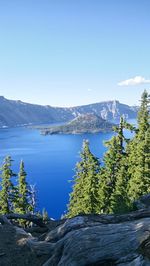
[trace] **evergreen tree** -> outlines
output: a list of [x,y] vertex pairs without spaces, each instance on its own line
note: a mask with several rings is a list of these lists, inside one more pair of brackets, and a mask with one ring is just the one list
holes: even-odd
[[99,192],[100,202],[100,206],[101,212],[108,213],[116,212],[117,204],[119,207],[119,193],[121,193],[121,190],[125,192],[125,188],[122,187],[125,183],[127,179],[127,175],[125,178],[125,172],[127,167],[124,159],[126,155],[124,144],[129,141],[129,140],[125,138],[124,133],[124,129],[128,129],[133,130],[135,129],[129,124],[125,121],[123,117],[121,117],[120,120],[119,126],[114,127],[114,130],[116,133],[115,137],[114,135],[111,140],[106,142],[105,145],[108,149],[104,156],[104,165],[100,175],[100,187]]
[[100,174],[100,184],[99,193],[100,205],[100,209],[102,213],[109,213],[110,203],[110,199],[113,192],[115,188],[116,181],[116,177],[118,170],[120,166],[119,164],[120,162],[120,153],[117,151],[120,151],[119,142],[117,136],[113,136],[111,140],[105,143],[106,147],[108,147],[108,151],[105,153],[104,158],[104,165]]
[[16,176],[13,172],[11,168],[11,166],[12,160],[10,156],[9,156],[5,158],[1,169],[1,177],[0,188],[1,186],[0,195],[0,213],[3,214],[7,214],[13,212],[13,208],[14,194],[14,186],[11,179],[12,179],[13,176]]
[[27,184],[26,177],[27,175],[24,168],[24,163],[25,162],[21,161],[20,166],[20,170],[18,176],[17,194],[18,197],[16,197],[15,206],[15,211],[16,213],[25,214],[29,212],[31,208],[30,204],[29,203],[29,195],[30,197],[28,182]]
[[140,197],[141,196],[150,192],[150,124],[149,103],[149,96],[147,92],[148,91],[144,91],[142,95],[141,102],[141,106],[138,115],[138,129],[135,135],[128,148],[130,152],[129,161],[129,170],[130,180],[128,189],[128,193],[132,201]]
[[100,171],[100,166],[99,161],[91,152],[89,148],[89,142],[84,140],[83,144],[83,148],[81,154],[81,161],[77,163],[76,168],[76,174],[74,178],[74,184],[72,193],[70,195],[70,201],[68,207],[68,212],[67,217],[71,217],[75,216],[79,214],[98,213],[100,212],[99,205],[99,197],[98,193],[99,187],[99,179],[98,175]]
[[149,112],[150,108],[149,110],[150,105],[149,107],[150,101],[150,96],[146,90],[145,90],[142,95],[141,98],[141,104],[140,109],[138,113],[138,135],[137,135],[140,140],[145,139],[145,135],[144,137],[143,133],[144,135],[149,128],[150,126],[150,114]]
[[127,155],[123,157],[120,163],[120,167],[116,175],[116,182],[114,190],[111,195],[110,199],[110,203],[109,212],[115,213],[118,214],[124,213],[130,211],[132,207],[127,191],[127,189],[129,178],[127,172],[128,174],[128,159]]

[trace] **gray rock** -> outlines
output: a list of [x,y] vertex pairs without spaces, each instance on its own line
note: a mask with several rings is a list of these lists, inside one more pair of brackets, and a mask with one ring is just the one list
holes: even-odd
[[145,209],[150,208],[150,193],[145,195],[144,195],[139,198],[139,199],[134,202],[134,206],[135,205],[137,209]]
[[[57,221],[50,221],[44,225],[47,230],[41,235],[39,231],[39,224],[34,226],[34,235],[28,233],[22,228],[18,228],[12,223],[8,223],[8,218],[11,222],[14,217],[18,219],[18,214],[6,215],[5,219],[1,215],[0,240],[1,248],[0,265],[13,265],[18,266],[22,265],[51,266],[129,266],[150,266],[150,209],[145,209],[122,215],[107,215],[103,214],[99,215],[82,215],[69,219]],[[25,260],[20,261],[23,256]],[[11,249],[13,249],[13,255],[12,255]],[[8,246],[12,247],[9,250]],[[36,221],[35,217],[32,218]],[[3,255],[4,252],[7,256]],[[22,220],[23,216],[20,217]],[[25,219],[27,218],[25,214]]]
[[116,265],[121,266],[150,266],[150,256],[149,252],[150,240],[150,211],[142,210],[140,211],[134,212],[127,215],[90,215],[80,216],[64,221],[64,223],[60,225],[53,230],[47,233],[44,241],[33,241],[29,240],[30,246],[38,255],[49,254],[49,259],[42,266],[108,266],[112,266]]

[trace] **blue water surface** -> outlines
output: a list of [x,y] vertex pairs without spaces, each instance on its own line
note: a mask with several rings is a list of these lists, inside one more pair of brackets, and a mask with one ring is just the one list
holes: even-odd
[[88,139],[90,142],[90,146],[91,150],[97,157],[101,158],[106,150],[103,144],[104,141],[110,139],[113,133],[86,134],[84,135],[55,135],[43,136],[36,130],[25,128],[11,128],[7,129],[0,129],[0,162],[2,162],[5,156],[10,155],[14,161],[13,164],[13,168],[16,173],[19,171],[19,164],[21,159],[23,159],[25,163],[25,168],[28,175],[28,181],[32,184],[36,184],[38,199],[38,207],[41,211],[45,207],[48,212],[50,217],[57,219],[66,211],[72,184],[69,180],[72,180],[74,173],[75,163],[80,160],[79,153],[81,150],[83,139]]

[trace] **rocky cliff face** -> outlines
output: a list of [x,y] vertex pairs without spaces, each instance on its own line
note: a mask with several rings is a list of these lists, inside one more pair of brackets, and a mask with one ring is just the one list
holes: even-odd
[[92,113],[100,116],[104,119],[110,121],[119,121],[120,116],[123,115],[128,119],[132,119],[136,118],[137,112],[138,107],[133,107],[123,104],[118,101],[114,100],[116,101],[109,101],[91,104],[83,106],[76,107],[72,108],[72,109],[76,115],[79,114]]
[[66,122],[71,120],[79,115],[88,113],[92,113],[96,115],[101,116],[102,118],[112,122],[118,120],[121,115],[123,115],[127,118],[131,119],[136,118],[137,112],[137,108],[131,107],[127,105],[119,103],[118,101],[113,101],[103,102],[82,106],[70,108],[61,108],[48,106],[44,106],[26,103],[19,101],[6,100],[2,95],[0,98],[0,127],[8,126],[8,127],[34,124],[44,124],[62,122]]
[[141,210],[124,215],[117,216],[113,215],[90,215],[78,216],[72,219],[56,221],[49,221],[48,223],[44,224],[34,217],[23,217],[31,220],[37,224],[26,231],[11,224],[11,223],[7,220],[17,218],[12,215],[8,215],[7,217],[1,216],[0,219],[1,224],[0,229],[0,265],[6,266],[8,265],[23,266],[27,265],[46,266],[113,266],[150,266],[150,209],[145,210]]

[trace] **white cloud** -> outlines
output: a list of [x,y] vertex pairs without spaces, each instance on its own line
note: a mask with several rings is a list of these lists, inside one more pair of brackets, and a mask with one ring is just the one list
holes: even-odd
[[140,76],[136,76],[127,80],[122,81],[117,84],[120,86],[132,86],[144,84],[150,84],[150,80],[148,79],[143,78],[145,77]]
[[89,92],[91,92],[93,90],[89,88],[88,91]]

